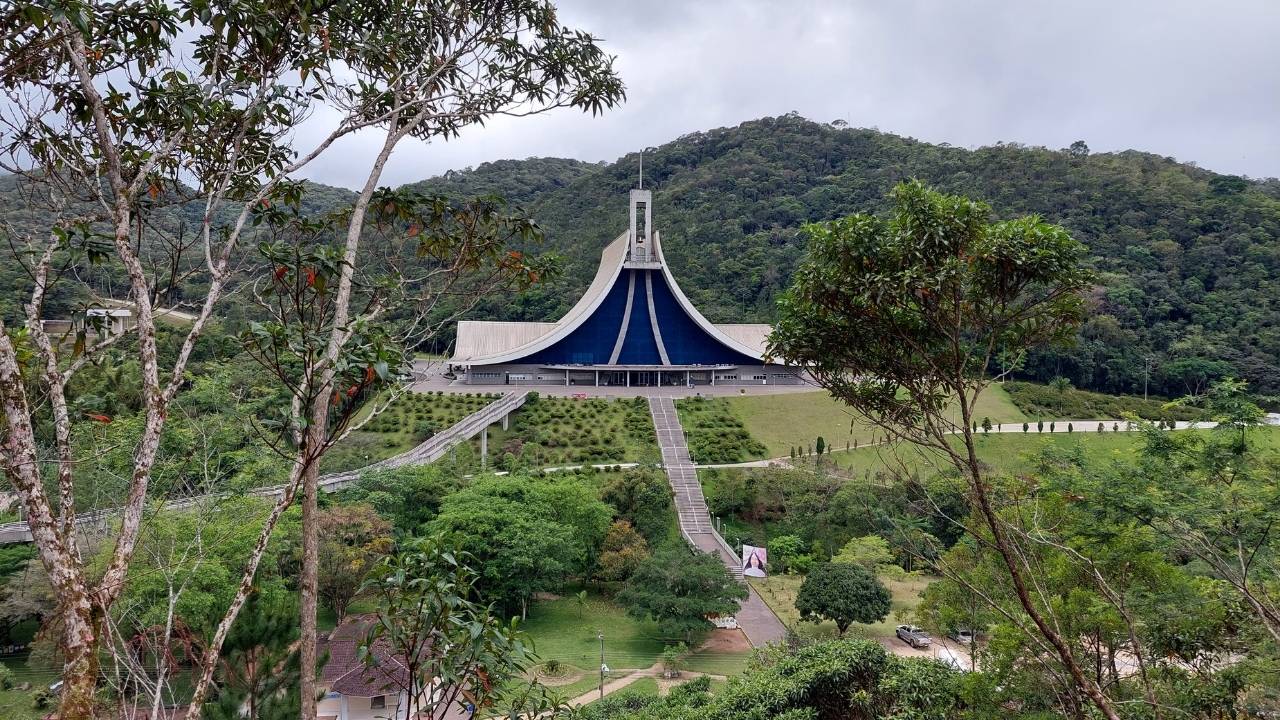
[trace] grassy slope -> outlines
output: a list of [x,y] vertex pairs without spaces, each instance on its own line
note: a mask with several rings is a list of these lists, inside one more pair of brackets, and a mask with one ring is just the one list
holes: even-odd
[[[748,395],[728,398],[729,404],[754,438],[766,446],[769,458],[787,456],[794,445],[808,447],[820,435],[836,449],[843,449],[845,442],[868,442],[875,436],[884,434],[854,421],[856,416],[847,407],[824,392],[769,395]],[[1023,422],[1024,416],[999,386],[992,386],[980,396],[976,415],[980,420],[984,415],[999,423]]]
[[[422,425],[429,425],[436,432],[444,430],[497,399],[498,394],[442,394],[409,392],[404,394],[378,416],[340,442],[325,455],[322,466],[323,472],[337,472],[355,469],[407,451],[424,441],[429,436],[419,431]],[[357,421],[363,420],[367,410],[357,417]]]
[[[1132,458],[1142,440],[1140,434],[1131,432],[1114,433],[1109,429],[1102,433],[1096,433],[1096,423],[1072,433],[1039,434],[1033,425],[1028,433],[1004,433],[978,437],[979,458],[992,467],[1009,472],[1020,472],[1030,470],[1035,456],[1045,449],[1052,447],[1061,448],[1080,447],[1087,458],[1095,461]],[[831,459],[855,477],[882,469],[893,451],[886,448],[863,448],[846,453],[840,452],[832,455]],[[1263,427],[1253,432],[1253,439],[1259,450],[1280,450],[1280,427]],[[914,448],[898,448],[898,455],[917,468],[937,467],[935,456],[922,454]],[[1183,432],[1209,432],[1205,431],[1178,431]]]
[[[627,615],[623,609],[602,595],[590,594],[583,608],[573,596],[535,603],[528,619],[522,627],[534,642],[535,649],[542,661],[555,659],[584,671],[587,675],[573,683],[557,687],[555,691],[568,698],[594,687],[592,680],[598,667],[600,649],[598,633],[603,632],[605,636],[605,662],[614,670],[647,668],[657,663],[667,642],[658,635],[656,623],[638,621]],[[692,653],[686,661],[686,669],[723,675],[740,674],[751,653],[732,653],[706,651]]]
[[[825,621],[817,624],[799,621],[799,614],[794,605],[796,595],[803,580],[803,576],[791,575],[774,576],[751,580],[752,584],[784,623],[803,636],[815,638],[835,638],[838,630],[833,622]],[[927,586],[937,578],[929,576],[909,577],[900,580],[881,578],[891,594],[891,612],[883,621],[872,624],[852,624],[847,632],[850,636],[870,638],[894,636],[894,626],[905,622],[901,615],[911,612],[920,601],[920,595]]]

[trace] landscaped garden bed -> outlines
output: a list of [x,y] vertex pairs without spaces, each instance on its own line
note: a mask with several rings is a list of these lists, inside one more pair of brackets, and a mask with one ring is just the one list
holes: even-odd
[[378,461],[404,452],[425,441],[437,433],[448,428],[499,398],[499,393],[447,393],[437,391],[425,393],[407,392],[398,397],[390,406],[348,436],[325,455],[322,467],[323,472],[338,472],[361,468]]

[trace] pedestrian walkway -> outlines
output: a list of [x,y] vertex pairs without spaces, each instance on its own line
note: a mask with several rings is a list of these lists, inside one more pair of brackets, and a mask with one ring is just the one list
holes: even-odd
[[[742,579],[741,559],[713,528],[695,466],[692,463],[673,399],[669,397],[650,397],[648,401],[661,453],[663,464],[673,491],[681,533],[692,546],[704,552],[715,554],[738,580]],[[772,642],[782,642],[786,636],[786,627],[748,584],[749,595],[737,615],[737,623],[753,646],[759,647]]]

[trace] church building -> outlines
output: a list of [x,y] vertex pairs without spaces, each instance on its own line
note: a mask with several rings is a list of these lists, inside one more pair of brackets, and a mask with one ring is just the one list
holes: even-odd
[[771,326],[763,324],[713,324],[700,314],[681,291],[664,257],[659,232],[652,230],[652,192],[638,188],[630,191],[630,227],[603,250],[597,273],[583,296],[564,317],[555,323],[530,322],[460,321],[457,331],[456,351],[448,363],[467,383],[481,385],[523,385],[664,386],[796,384],[802,382],[800,369],[765,362],[765,343]]

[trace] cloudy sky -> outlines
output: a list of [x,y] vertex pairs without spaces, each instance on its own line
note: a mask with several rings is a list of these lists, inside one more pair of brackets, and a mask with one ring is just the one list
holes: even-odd
[[[793,0],[558,0],[562,20],[602,37],[627,86],[627,103],[599,118],[566,109],[535,118],[499,120],[448,143],[404,145],[392,162],[383,181],[396,185],[494,159],[555,156],[604,161],[693,132],[794,111],[819,122],[843,119],[853,125],[966,147],[1009,141],[1059,148],[1083,138],[1095,152],[1134,148],[1176,157],[1214,170],[1263,177],[1280,176],[1280,0]],[[353,137],[309,172],[313,180],[348,187],[359,181],[360,167],[350,159],[372,156],[377,138]]]

